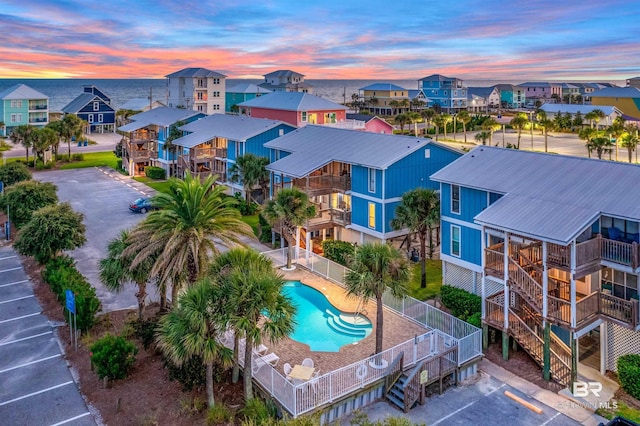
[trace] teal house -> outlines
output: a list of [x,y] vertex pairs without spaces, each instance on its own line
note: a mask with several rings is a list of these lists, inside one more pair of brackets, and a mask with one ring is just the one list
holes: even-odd
[[30,87],[23,84],[18,84],[0,92],[0,121],[5,124],[0,129],[1,136],[9,136],[17,126],[24,125],[31,125],[39,127],[43,127],[47,125],[49,121],[49,97]]
[[526,101],[526,94],[525,87],[517,86],[509,84],[499,84],[494,87],[500,92],[500,101],[501,107],[506,108],[520,108],[524,106]]
[[225,102],[226,108],[225,112],[232,112],[236,113],[239,112],[237,107],[239,103],[251,100],[257,97],[259,97],[265,94],[271,93],[272,91],[252,83],[241,83],[226,89],[226,97]]

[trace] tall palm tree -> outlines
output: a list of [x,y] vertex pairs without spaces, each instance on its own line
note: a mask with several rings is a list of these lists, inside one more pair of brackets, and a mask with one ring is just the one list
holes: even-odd
[[206,367],[206,392],[209,407],[213,407],[215,402],[213,388],[213,371],[215,363],[226,365],[230,364],[232,355],[231,350],[226,347],[218,340],[224,328],[224,316],[221,305],[217,301],[220,297],[218,288],[208,280],[202,280],[186,291],[181,297],[178,305],[160,320],[157,338],[158,347],[178,367],[196,356],[200,357]]
[[152,211],[145,220],[132,230],[129,239],[131,243],[124,251],[125,256],[135,255],[132,265],[133,269],[149,258],[155,258],[151,272],[151,276],[157,276],[161,282],[172,283],[172,300],[175,304],[180,288],[184,285],[191,285],[205,274],[210,256],[219,254],[218,242],[227,247],[242,245],[240,236],[253,236],[252,228],[242,221],[240,213],[234,206],[237,201],[225,195],[226,186],[214,186],[215,176],[208,176],[203,182],[187,173],[184,180],[170,178],[171,193],[161,193],[153,197],[152,204],[159,209]]
[[476,142],[480,142],[483,144],[481,145],[486,145],[486,142],[489,138],[490,140],[491,134],[488,132],[483,130],[483,131],[478,132],[475,136],[475,137]]
[[395,100],[390,101],[388,105],[392,107],[392,115],[395,115],[398,109],[401,105],[400,101],[393,99]]
[[490,140],[490,144],[493,145],[493,135],[496,130],[500,129],[501,125],[492,117],[488,117],[483,121],[482,125],[482,129],[488,132],[489,132],[490,136],[489,138]]
[[422,117],[419,113],[414,111],[411,111],[406,113],[407,118],[409,122],[409,123],[414,125],[414,134],[417,138],[418,135],[418,131],[417,124],[418,123],[422,121]]
[[529,120],[524,113],[518,113],[515,117],[510,120],[509,124],[517,130],[517,149],[520,149],[520,145],[522,130],[530,123]]
[[435,140],[438,141],[439,133],[439,128],[444,125],[444,119],[442,115],[443,114],[435,114],[432,120],[435,126],[435,136],[436,136]]
[[264,183],[269,181],[269,172],[265,169],[269,163],[269,159],[265,157],[254,155],[251,152],[237,158],[235,163],[229,168],[230,180],[233,182],[241,182],[244,188],[246,201],[249,202],[252,198],[251,194],[253,186],[260,185],[263,191],[263,200],[266,200],[266,194],[263,187]]
[[407,114],[405,113],[399,113],[401,114],[397,114],[394,118],[394,122],[399,125],[400,125],[401,132],[404,132],[404,126],[409,122],[409,118]]
[[614,144],[610,138],[602,136],[593,137],[588,143],[587,141],[587,148],[590,153],[595,151],[598,159],[602,159],[602,155],[605,153],[611,153],[613,149]]
[[595,109],[584,115],[585,119],[590,121],[591,127],[592,128],[600,122],[600,120],[604,119],[606,116],[604,112],[599,109]]
[[29,151],[32,146],[32,141],[31,134],[36,128],[30,125],[20,125],[15,128],[12,133],[11,138],[13,143],[22,145],[26,151],[26,162],[29,163]]
[[627,149],[628,153],[628,158],[630,164],[632,161],[632,154],[637,148],[638,142],[639,142],[637,134],[637,128],[632,125],[626,125],[624,129],[624,133],[620,137],[622,147]]
[[554,128],[554,121],[550,119],[546,118],[546,114],[542,119],[538,118],[537,122],[540,127],[541,125],[543,132],[544,138],[545,152],[548,152],[548,132]]
[[146,259],[134,268],[131,267],[134,257],[133,255],[125,256],[122,254],[130,243],[128,240],[130,231],[122,230],[118,237],[112,240],[108,244],[108,248],[107,257],[100,260],[99,267],[99,279],[106,287],[113,291],[121,291],[127,282],[133,282],[137,285],[138,289],[136,296],[138,303],[138,316],[139,320],[144,320],[144,310],[147,293],[146,288],[148,282],[152,279],[151,270],[155,259],[152,256]]
[[444,113],[440,115],[442,122],[444,137],[446,140],[447,136],[447,126],[453,119],[452,115],[445,113]]
[[430,108],[426,109],[422,109],[420,113],[425,121],[427,125],[427,128],[425,129],[425,133],[428,133],[428,129],[431,125],[436,114],[435,110],[433,108]]
[[286,240],[288,246],[287,255],[287,269],[291,268],[292,251],[296,241],[296,231],[298,227],[303,225],[307,220],[315,216],[315,207],[310,202],[307,194],[296,188],[282,188],[276,195],[275,199],[269,200],[263,210],[262,215],[274,229],[280,229],[282,237]]
[[44,153],[49,149],[56,143],[56,140],[59,141],[57,133],[53,129],[46,127],[42,128],[37,128],[30,133],[31,142],[32,150],[34,154],[39,160],[44,161]]
[[429,239],[429,258],[432,258],[433,252],[433,228],[439,223],[440,217],[440,203],[438,194],[434,190],[423,188],[417,188],[403,194],[400,202],[396,208],[395,213],[395,218],[391,220],[392,229],[399,230],[407,228],[412,233],[417,233],[420,243],[421,269],[421,287],[426,289],[426,246],[427,236]]
[[61,132],[62,138],[67,142],[68,148],[68,159],[71,160],[71,140],[75,138],[76,139],[81,139],[85,127],[87,123],[76,115],[72,114],[66,114],[62,119]]
[[211,265],[210,274],[219,284],[221,297],[217,302],[225,308],[228,327],[234,330],[234,361],[233,382],[238,381],[238,344],[241,337],[245,337],[244,372],[244,384],[245,396],[247,400],[253,397],[252,388],[252,373],[253,349],[266,337],[270,342],[275,343],[293,332],[295,308],[289,299],[281,293],[285,282],[282,276],[274,270],[271,260],[254,250],[237,248],[220,255]]
[[373,297],[376,301],[376,333],[375,354],[381,353],[383,349],[383,304],[382,297],[387,287],[395,297],[402,297],[407,294],[407,287],[411,277],[411,269],[405,257],[397,249],[390,245],[379,243],[366,243],[357,248],[350,265],[351,270],[345,275],[345,283],[348,294],[366,299]]
[[63,136],[63,124],[61,120],[59,120],[48,123],[46,127],[52,129],[57,134],[57,139],[55,143],[51,145],[53,155],[55,160],[55,157],[58,153],[60,142]]
[[461,122],[463,126],[464,140],[465,143],[467,143],[467,133],[466,135],[467,130],[466,126],[471,122],[472,118],[468,112],[469,111],[463,110],[457,114],[457,120]]

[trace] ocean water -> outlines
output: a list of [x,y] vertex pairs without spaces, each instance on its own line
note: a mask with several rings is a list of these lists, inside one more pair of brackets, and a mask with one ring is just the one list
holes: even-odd
[[[166,102],[167,94],[167,86],[166,79],[0,79],[0,92],[16,84],[25,84],[48,96],[50,101],[50,111],[55,112],[60,110],[82,92],[85,85],[94,85],[111,98],[116,107],[132,99],[148,99],[151,92],[153,99]],[[373,79],[361,80],[318,80],[310,79],[306,82],[313,85],[313,94],[339,103],[350,102],[352,94],[357,94],[359,89],[373,83],[391,83],[407,89],[418,89],[418,80],[377,80]],[[523,81],[495,80],[464,80],[465,86],[487,87],[500,83],[518,84]],[[242,82],[260,83],[264,80],[258,79],[227,79],[227,88]],[[612,83],[623,86],[625,81],[611,81]]]

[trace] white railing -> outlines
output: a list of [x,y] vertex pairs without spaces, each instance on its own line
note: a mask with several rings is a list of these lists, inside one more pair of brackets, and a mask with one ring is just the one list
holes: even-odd
[[[459,347],[458,364],[460,365],[482,354],[482,330],[472,325],[438,309],[428,304],[411,297],[396,298],[387,291],[383,296],[383,303],[385,307],[404,317],[408,318],[429,329],[439,330],[454,340]],[[344,288],[344,277],[349,269],[328,259],[306,250],[295,248],[299,251],[297,257],[293,261],[339,285]],[[274,265],[279,266],[286,264],[286,249],[279,249],[262,253],[274,260]]]
[[361,120],[349,119],[338,121],[334,123],[324,123],[324,126],[345,129],[357,130],[361,130],[366,128],[366,122]]

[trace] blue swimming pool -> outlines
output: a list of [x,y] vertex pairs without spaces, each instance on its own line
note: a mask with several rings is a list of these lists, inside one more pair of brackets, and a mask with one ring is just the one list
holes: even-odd
[[294,332],[289,338],[310,346],[311,351],[338,352],[341,347],[348,344],[353,344],[368,336],[372,330],[372,323],[365,317],[360,315],[356,316],[342,312],[335,308],[321,292],[298,281],[292,281],[285,284],[283,293],[290,298],[297,309],[295,318],[296,324]]

